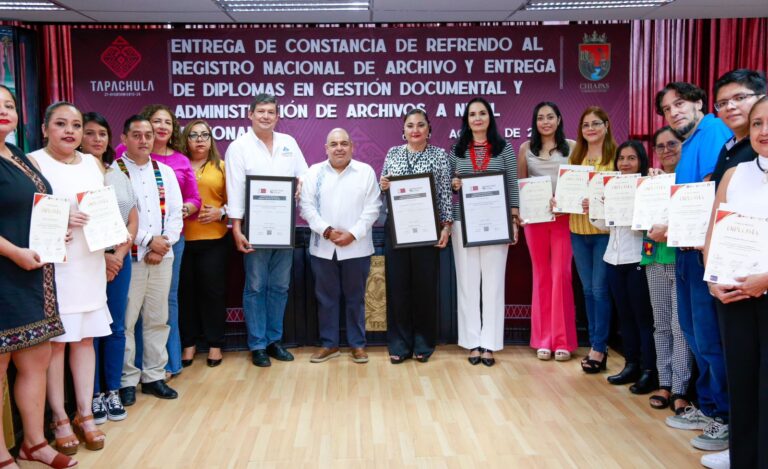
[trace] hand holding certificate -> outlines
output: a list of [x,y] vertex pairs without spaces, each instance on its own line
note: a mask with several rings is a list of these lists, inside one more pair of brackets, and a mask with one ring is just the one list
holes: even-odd
[[668,239],[668,245],[672,247],[699,247],[704,246],[712,208],[715,196],[715,182],[709,182],[672,185],[670,189],[669,222],[667,235]]
[[637,187],[635,195],[635,201],[631,225],[633,230],[649,230],[655,224],[668,225],[668,210],[670,198],[670,189],[675,181],[675,173],[652,176],[641,177],[637,181]]
[[550,203],[552,196],[552,184],[550,176],[541,176],[522,179],[518,180],[520,204],[520,217],[522,222],[528,224],[554,221],[555,217],[551,210]]
[[636,186],[636,181],[641,175],[636,174],[622,174],[615,176],[604,176],[604,211],[606,226],[631,226]]
[[582,203],[588,193],[588,182],[589,172],[594,170],[594,166],[568,165],[559,165],[558,178],[555,195],[556,202],[556,206],[552,211],[556,213],[563,213],[584,214]]
[[768,219],[748,216],[724,208],[724,203],[716,213],[704,276],[704,280],[709,282],[730,285],[736,285],[740,283],[737,279],[748,275],[768,272]]
[[395,248],[423,246],[431,246],[438,243],[440,234],[439,223],[435,202],[434,176],[430,173],[403,176],[389,176],[388,204],[392,221],[390,225],[392,232]]
[[42,263],[61,263],[66,261],[66,248],[65,239],[69,221],[70,203],[68,199],[47,194],[35,193],[31,218],[29,248],[37,253]]
[[607,171],[601,172],[589,171],[588,180],[589,218],[594,220],[605,219],[604,208],[604,176],[617,176],[621,174],[619,171]]
[[487,172],[474,175],[468,175],[462,176],[462,185],[460,191],[461,227],[465,247],[512,243],[516,241],[511,223],[510,210],[508,205],[507,188],[503,172]]
[[122,244],[128,239],[129,235],[118,206],[117,200],[112,186],[106,186],[102,188],[77,194],[79,210],[89,216],[88,223],[83,226],[83,233],[88,247],[91,252]]

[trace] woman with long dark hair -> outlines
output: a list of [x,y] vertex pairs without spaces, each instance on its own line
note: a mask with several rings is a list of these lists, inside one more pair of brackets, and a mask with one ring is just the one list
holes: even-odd
[[[525,237],[531,258],[533,274],[533,288],[531,314],[531,333],[530,346],[537,350],[537,358],[548,361],[554,355],[556,361],[568,361],[573,351],[578,347],[575,322],[575,311],[572,284],[572,252],[568,216],[557,216],[554,222],[529,224],[524,225]],[[556,187],[559,166],[567,163],[575,141],[565,139],[563,119],[559,108],[553,102],[541,102],[534,107],[531,128],[531,139],[522,144],[519,151],[518,174],[520,179],[531,177],[546,176],[551,178],[553,191]]]
[[[502,349],[504,344],[504,313],[505,273],[508,248],[507,244],[470,247],[464,247],[459,204],[453,204],[453,249],[456,266],[458,313],[458,344],[470,351],[469,362],[474,365],[481,363],[490,367],[496,363],[492,353]],[[513,239],[516,244],[519,219],[519,203],[517,179],[517,162],[514,151],[498,131],[491,106],[485,99],[478,97],[470,100],[463,114],[461,133],[449,156],[450,173],[454,176],[452,183],[453,190],[458,191],[462,185],[460,176],[495,171],[504,171],[507,186],[509,211],[513,224]]]

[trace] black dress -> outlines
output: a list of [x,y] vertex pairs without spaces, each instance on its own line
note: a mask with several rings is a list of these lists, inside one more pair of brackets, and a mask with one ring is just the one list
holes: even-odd
[[[42,268],[29,271],[20,268],[9,258],[0,255],[0,353],[6,353],[32,346],[63,334],[64,330],[58,312],[55,288],[53,264],[45,264]],[[16,146],[7,145],[13,155],[14,160],[23,170],[4,158],[0,156],[0,236],[19,247],[27,248],[29,243],[29,231],[34,192],[52,193],[50,185]]]

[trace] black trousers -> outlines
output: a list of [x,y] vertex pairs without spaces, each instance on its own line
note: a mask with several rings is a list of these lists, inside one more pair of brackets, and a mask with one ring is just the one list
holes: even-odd
[[613,266],[615,265],[607,264],[607,275],[610,291],[617,308],[624,355],[626,361],[640,364],[643,369],[656,370],[656,360],[655,343],[653,337],[653,314],[645,271],[645,267],[636,263]]
[[731,469],[752,468],[768,468],[768,297],[764,295],[760,298],[744,300],[727,304],[716,302],[724,348],[730,408],[729,435]]
[[385,244],[385,264],[387,287],[387,336],[388,350],[391,355],[406,356],[413,354],[420,355],[429,355],[433,352],[436,344],[438,308],[439,248],[431,247],[421,247],[394,249],[389,229]]
[[182,347],[193,347],[202,336],[209,346],[219,348],[225,344],[226,298],[229,259],[233,245],[229,233],[220,239],[190,241],[186,241],[180,272],[179,299],[179,323]]

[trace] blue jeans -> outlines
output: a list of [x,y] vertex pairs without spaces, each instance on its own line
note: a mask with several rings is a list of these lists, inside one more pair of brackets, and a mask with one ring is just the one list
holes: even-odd
[[114,391],[120,388],[125,349],[125,315],[128,299],[128,293],[131,277],[131,260],[130,253],[123,259],[123,266],[119,273],[112,281],[107,283],[107,303],[113,321],[110,326],[112,333],[105,337],[95,337],[93,341],[95,350],[95,368],[94,395],[102,391],[102,379],[106,391]]
[[247,342],[249,350],[253,351],[266,348],[270,344],[280,341],[282,337],[284,316],[291,276],[291,269],[293,261],[293,249],[257,249],[253,252],[244,255],[245,274],[246,278],[243,296],[243,304],[244,314],[248,335]]
[[603,260],[609,238],[608,234],[584,235],[571,233],[572,248],[578,274],[582,284],[588,322],[588,330],[591,347],[594,351],[603,353],[607,352],[607,341],[609,334],[610,322],[612,309],[607,278],[607,265]]
[[709,293],[707,285],[703,279],[704,273],[702,254],[698,250],[685,251],[677,250],[676,271],[678,306],[678,317],[681,329],[693,354],[699,370],[699,376],[696,382],[700,410],[709,417],[721,417],[727,424],[729,417],[729,408],[725,362],[723,349],[714,300]]
[[172,278],[168,301],[169,307],[167,324],[171,327],[167,343],[168,361],[166,365],[166,370],[174,375],[180,373],[182,369],[181,360],[181,343],[178,319],[178,291],[181,263],[185,244],[185,240],[183,236],[173,246],[174,259],[172,269]]

